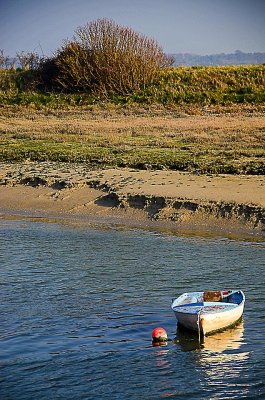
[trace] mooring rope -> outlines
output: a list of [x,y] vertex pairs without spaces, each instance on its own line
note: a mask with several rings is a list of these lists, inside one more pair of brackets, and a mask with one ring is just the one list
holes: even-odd
[[200,310],[198,312],[197,316],[198,316],[197,320],[198,332],[198,338],[200,344],[201,339],[200,324],[200,316],[202,309],[201,307]]

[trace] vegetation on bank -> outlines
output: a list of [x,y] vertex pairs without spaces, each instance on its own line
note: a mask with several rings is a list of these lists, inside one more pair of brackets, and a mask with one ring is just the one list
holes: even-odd
[[[73,40],[64,43],[54,56],[48,59],[41,59],[36,56],[22,52],[19,56],[20,68],[15,69],[14,64],[8,68],[3,55],[0,50],[0,105],[1,109],[0,128],[0,161],[22,161],[28,159],[38,161],[53,161],[84,162],[92,166],[110,166],[159,169],[163,168],[208,173],[232,173],[265,174],[264,151],[264,125],[261,118],[253,124],[246,123],[244,114],[241,124],[229,125],[229,120],[220,119],[220,126],[211,123],[201,126],[196,119],[187,120],[187,127],[179,116],[184,108],[193,109],[206,107],[223,109],[229,107],[238,110],[245,107],[264,110],[265,98],[265,65],[217,67],[171,67],[173,60],[166,56],[157,42],[106,19],[92,22],[77,30]],[[144,118],[136,125],[130,118],[136,119],[142,113]],[[43,122],[42,117],[49,119],[50,125]],[[178,122],[170,125],[169,120]],[[100,126],[94,124],[96,119]]]
[[2,116],[0,120],[0,160],[8,162],[22,162],[26,160],[85,163],[92,168],[119,167],[127,167],[141,169],[170,169],[200,173],[265,174],[265,129],[264,108],[256,109],[249,107],[245,110],[239,107],[230,108],[228,114],[216,114],[219,109],[213,109],[211,114],[207,111],[202,115],[188,115],[186,110],[151,107],[147,109],[134,106],[115,106],[110,104],[103,106],[75,107],[71,109],[47,109],[37,110],[27,107],[6,107],[2,109]]
[[[19,55],[23,62],[23,69],[17,73],[11,70],[9,74],[3,73],[0,85],[4,90],[8,90],[8,85],[12,89],[36,91],[48,92],[81,93],[98,98],[105,99],[117,95],[126,96],[143,90],[155,81],[160,71],[172,65],[173,59],[166,55],[161,47],[156,41],[136,32],[130,28],[122,26],[109,19],[99,19],[75,30],[75,35],[71,41],[66,41],[53,57],[45,59],[37,59],[34,64],[34,54]],[[2,60],[6,59],[2,54]]]
[[0,50],[0,104],[33,104],[39,107],[46,105],[53,107],[86,105],[106,101],[121,104],[130,103],[171,105],[175,104],[195,104],[204,105],[217,104],[224,105],[236,103],[260,104],[265,102],[265,65],[214,67],[172,67],[174,59],[166,55],[156,41],[138,33],[127,27],[122,26],[109,19],[98,19],[78,28],[72,40],[64,42],[63,46],[51,58],[40,58],[37,54],[21,52],[16,54],[21,68],[15,69],[15,64],[7,63],[8,58]]
[[112,93],[103,95],[79,92],[71,93],[61,90],[44,91],[39,89],[39,85],[35,71],[11,70],[0,70],[0,105],[28,105],[32,104],[37,107],[48,106],[56,108],[66,106],[81,106],[104,102],[111,102],[115,104],[151,104],[174,105],[194,104],[203,105],[256,104],[261,104],[265,102],[265,66],[261,65],[254,66],[216,67],[173,67],[165,69],[159,71],[154,81],[143,89],[126,94]]

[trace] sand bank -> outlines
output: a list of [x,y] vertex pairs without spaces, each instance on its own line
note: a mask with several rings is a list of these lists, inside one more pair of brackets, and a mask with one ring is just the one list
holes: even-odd
[[226,235],[236,233],[258,236],[263,236],[265,227],[265,180],[263,176],[207,175],[197,175],[172,171],[143,171],[124,169],[89,170],[85,165],[61,164],[46,162],[40,163],[26,162],[22,164],[0,164],[0,216],[22,215],[30,217],[50,217],[71,218],[90,221],[101,221],[136,226],[143,226],[181,230],[217,232]]

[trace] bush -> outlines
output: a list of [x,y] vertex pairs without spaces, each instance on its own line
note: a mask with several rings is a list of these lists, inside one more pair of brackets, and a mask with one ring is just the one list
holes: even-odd
[[39,76],[39,80],[38,89],[42,91],[51,91],[58,90],[59,88],[59,83],[57,82],[59,71],[58,67],[57,67],[55,58],[48,58],[41,60],[38,70]]
[[11,92],[25,91],[25,92],[38,90],[37,89],[39,82],[39,75],[38,71],[32,70],[25,70],[19,69],[15,70],[11,69],[0,70],[0,91]]
[[63,87],[67,90],[74,91],[79,91],[104,95],[117,94],[126,95],[136,91],[140,91],[156,79],[158,71],[171,65],[172,61],[163,51],[156,41],[138,33],[127,27],[120,26],[112,20],[104,19],[99,19],[77,29],[76,34],[73,41],[65,44],[59,52],[56,59],[56,63],[59,71],[58,80]]

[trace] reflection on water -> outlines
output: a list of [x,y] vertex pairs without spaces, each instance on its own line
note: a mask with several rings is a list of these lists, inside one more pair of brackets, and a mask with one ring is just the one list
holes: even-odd
[[244,325],[242,320],[235,326],[227,329],[221,332],[216,333],[211,335],[199,338],[195,332],[188,331],[181,327],[177,326],[176,336],[174,340],[175,344],[179,345],[184,352],[188,351],[192,351],[197,349],[204,350],[208,352],[221,353],[227,350],[238,350],[244,342]]
[[[217,390],[223,387],[224,393],[222,397],[228,399],[236,397],[243,398],[247,397],[252,387],[251,383],[246,384],[248,377],[248,364],[250,356],[250,351],[244,351],[245,338],[244,337],[244,324],[242,320],[238,325],[217,333],[199,339],[197,335],[182,328],[177,328],[176,336],[174,340],[174,344],[180,347],[183,352],[197,351],[196,366],[200,371],[203,377],[203,382],[204,390],[212,393]],[[238,380],[244,374],[244,380],[239,385]],[[233,386],[230,382],[238,382]]]
[[[239,398],[249,397],[248,395],[251,390],[252,383],[249,378],[248,373],[248,365],[250,354],[248,351],[244,351],[243,346],[244,342],[243,329],[242,325],[237,328],[216,335],[216,337],[210,337],[206,341],[199,360],[199,366],[202,370],[207,388],[208,391],[220,390],[220,387],[223,388],[224,394],[223,398],[231,399],[231,396]],[[247,385],[247,380],[250,383]]]
[[204,350],[221,353],[227,350],[237,350],[241,347],[244,342],[244,329],[243,320],[236,326],[225,330],[225,331],[209,336],[205,337],[203,344]]

